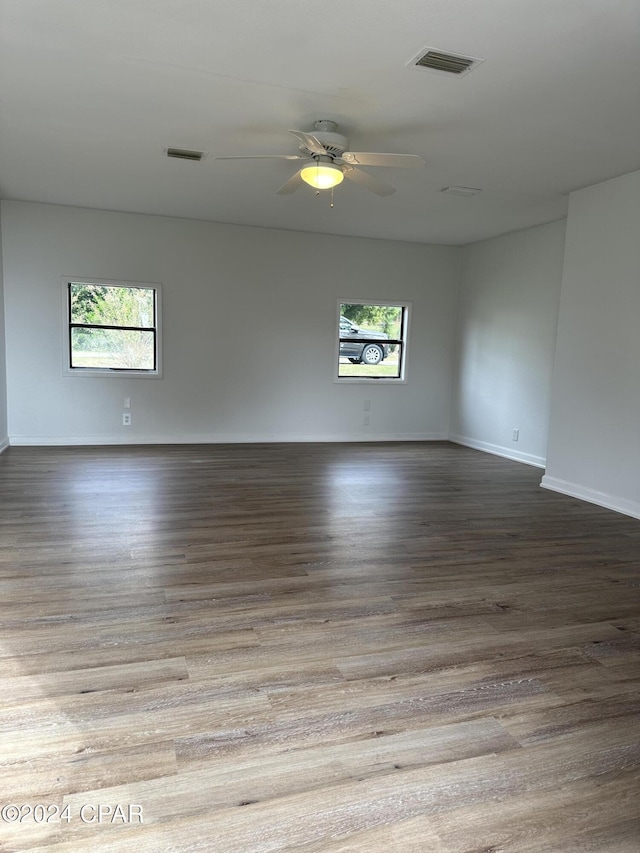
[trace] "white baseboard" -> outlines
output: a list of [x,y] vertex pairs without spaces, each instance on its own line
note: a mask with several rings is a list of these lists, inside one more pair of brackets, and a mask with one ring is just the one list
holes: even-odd
[[114,436],[25,436],[14,435],[10,437],[11,446],[92,446],[115,445],[148,445],[266,443],[321,443],[325,442],[338,443],[426,441],[448,441],[447,433],[442,433],[427,433],[387,434],[355,433],[311,435],[299,434],[248,434],[240,435],[236,433],[222,434],[206,434],[185,436],[167,435],[138,435],[126,437]]
[[5,450],[9,448],[10,444],[9,438],[5,438],[5,439],[0,440],[0,453],[4,452]]
[[545,475],[540,484],[543,488],[577,498],[635,518],[640,518],[640,503],[621,498],[557,478]]
[[521,452],[505,447],[453,434],[449,434],[448,440],[458,444],[515,461],[541,468],[545,468],[546,462],[545,458]]

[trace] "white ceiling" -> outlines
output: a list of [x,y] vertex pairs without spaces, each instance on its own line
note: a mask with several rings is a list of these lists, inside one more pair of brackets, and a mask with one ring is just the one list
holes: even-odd
[[[297,0],[0,0],[0,193],[1,197],[299,230],[438,243],[461,244],[564,217],[568,192],[640,168],[640,0],[325,0],[324,4]],[[285,160],[218,161],[216,155],[298,152],[289,128],[310,130],[314,119],[335,119],[355,150],[420,154],[426,162],[424,170],[368,169],[398,188],[394,195],[384,199],[346,181],[335,190],[335,208],[306,185],[289,197],[275,193],[299,165]],[[426,46],[485,60],[465,78],[455,78],[406,66]],[[209,154],[200,164],[167,159],[162,150],[169,146],[205,150]],[[441,194],[440,189],[451,184],[483,188],[482,194],[466,199]]]

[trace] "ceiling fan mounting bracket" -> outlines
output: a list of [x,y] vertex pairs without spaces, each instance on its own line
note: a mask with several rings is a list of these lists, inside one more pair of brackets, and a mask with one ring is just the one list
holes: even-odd
[[313,124],[314,129],[318,131],[333,132],[337,131],[337,123],[331,120],[315,120]]

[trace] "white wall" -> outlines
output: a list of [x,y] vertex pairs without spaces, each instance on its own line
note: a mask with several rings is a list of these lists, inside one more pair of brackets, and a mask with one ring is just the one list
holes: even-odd
[[[470,245],[464,248],[458,329],[458,362],[452,409],[451,439],[466,445],[539,466],[545,463],[550,391],[563,258],[565,222],[560,221]],[[513,429],[519,429],[519,441],[513,442]]]
[[0,233],[0,453],[9,446],[7,420],[7,398],[6,375],[5,342],[4,301],[3,273],[2,252],[2,242]]
[[552,391],[547,472],[542,485],[640,517],[640,171],[571,194]]
[[[13,444],[289,440],[443,439],[448,435],[460,249],[309,234],[10,201],[1,205],[4,238],[9,437]],[[163,379],[69,377],[63,374],[63,317],[60,276],[158,282],[163,284],[164,332]],[[337,298],[412,301],[406,384],[339,385],[333,382]],[[132,427],[121,426],[123,397],[131,396]],[[363,426],[364,399],[371,400],[370,427]]]

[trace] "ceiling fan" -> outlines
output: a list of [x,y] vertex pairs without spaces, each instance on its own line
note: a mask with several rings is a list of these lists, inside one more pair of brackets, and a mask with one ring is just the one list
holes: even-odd
[[298,154],[253,155],[218,157],[214,159],[282,159],[294,161],[305,161],[304,165],[280,187],[277,194],[284,195],[293,193],[305,182],[317,190],[333,188],[345,178],[380,196],[390,196],[396,189],[386,182],[363,171],[358,166],[417,168],[424,166],[424,160],[416,155],[349,151],[349,140],[337,131],[337,124],[329,120],[316,120],[313,133],[296,130],[289,130],[300,142]]

